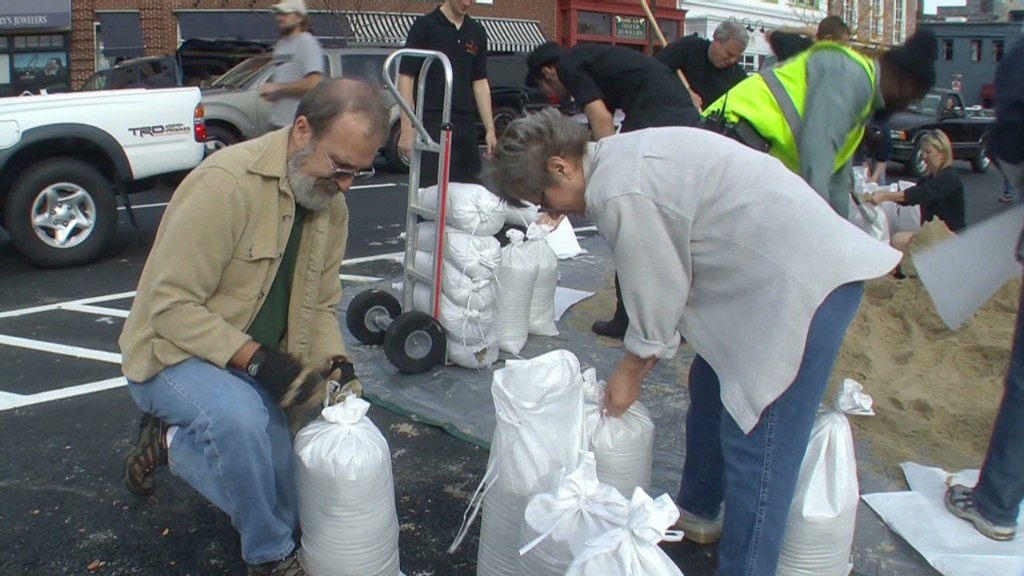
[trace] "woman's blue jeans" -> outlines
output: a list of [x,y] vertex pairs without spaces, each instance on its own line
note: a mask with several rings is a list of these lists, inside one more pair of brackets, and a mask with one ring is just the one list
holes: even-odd
[[973,491],[974,501],[978,511],[992,523],[1002,526],[1016,526],[1020,506],[1024,498],[1024,289],[1022,289],[1020,304],[1017,315],[1010,364],[1004,383],[1004,394],[998,411],[989,445],[978,483]]
[[788,389],[762,412],[759,423],[746,435],[723,407],[718,376],[702,357],[697,356],[691,367],[689,378],[690,405],[686,421],[686,455],[678,501],[680,506],[690,513],[708,519],[716,518],[724,501],[725,509],[723,532],[718,549],[718,576],[773,576],[776,571],[787,521],[801,466],[814,422],[847,329],[858,310],[863,293],[863,283],[855,282],[838,287],[820,305],[812,320],[800,368],[795,379]]
[[243,560],[249,564],[260,564],[283,559],[295,549],[293,534],[298,528],[297,496],[294,480],[294,457],[289,427],[284,413],[261,387],[241,372],[223,370],[207,362],[193,358],[166,369],[144,384],[128,383],[129,392],[141,409],[161,419],[169,425],[180,426],[169,449],[169,467],[172,473],[181,478],[230,517],[241,538]]

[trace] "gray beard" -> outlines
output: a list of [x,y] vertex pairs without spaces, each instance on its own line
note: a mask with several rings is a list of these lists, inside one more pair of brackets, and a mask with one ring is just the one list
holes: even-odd
[[316,146],[312,143],[304,149],[296,151],[288,161],[287,180],[292,190],[296,202],[303,207],[312,211],[319,211],[327,208],[336,194],[340,193],[340,189],[333,180],[313,177],[305,174],[302,169],[314,152]]

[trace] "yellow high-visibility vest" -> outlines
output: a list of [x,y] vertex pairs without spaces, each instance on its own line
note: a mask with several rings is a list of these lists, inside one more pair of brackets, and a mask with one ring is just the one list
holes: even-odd
[[[862,66],[869,78],[874,92],[876,71],[874,62],[848,47],[832,42],[816,42],[813,46],[777,67],[749,76],[704,110],[704,116],[723,111],[728,122],[735,122],[742,118],[751,124],[771,145],[769,153],[779,159],[793,172],[799,173],[800,163],[797,139],[800,132],[800,123],[804,115],[807,92],[807,62],[812,55],[823,50],[839,50]],[[834,170],[838,171],[853,157],[863,136],[865,125],[874,109],[874,95],[861,112],[855,127],[848,135],[836,158]]]

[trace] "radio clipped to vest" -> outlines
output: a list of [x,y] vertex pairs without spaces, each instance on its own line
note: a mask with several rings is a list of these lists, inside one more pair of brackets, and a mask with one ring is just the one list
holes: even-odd
[[735,140],[753,149],[767,154],[773,145],[766,139],[746,120],[741,118],[736,122],[729,121],[726,115],[729,94],[727,90],[724,97],[722,108],[710,113],[703,118],[702,128],[725,136]]

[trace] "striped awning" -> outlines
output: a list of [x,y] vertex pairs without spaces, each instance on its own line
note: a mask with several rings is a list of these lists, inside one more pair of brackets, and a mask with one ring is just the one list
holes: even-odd
[[[419,16],[414,14],[378,12],[352,12],[347,14],[352,30],[352,41],[360,43],[403,45],[413,22]],[[477,18],[484,26],[488,36],[488,49],[492,52],[527,52],[546,40],[537,21],[527,20],[491,18]]]

